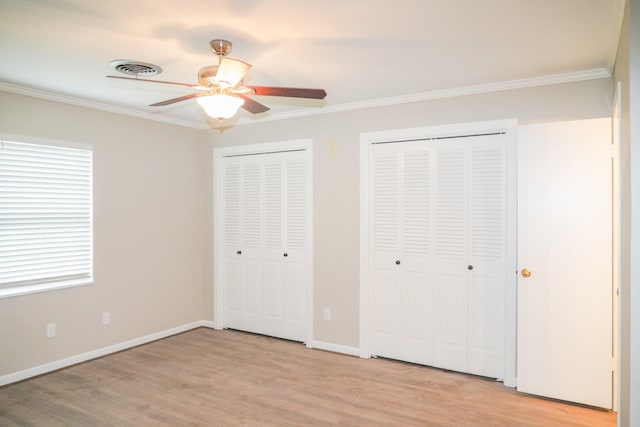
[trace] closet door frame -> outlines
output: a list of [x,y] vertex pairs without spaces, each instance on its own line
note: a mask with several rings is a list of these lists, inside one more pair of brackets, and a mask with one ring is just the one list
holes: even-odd
[[370,282],[369,271],[370,267],[369,238],[370,221],[369,202],[370,147],[375,143],[408,141],[435,138],[476,135],[497,132],[503,132],[506,136],[506,207],[507,259],[505,269],[506,284],[505,289],[505,303],[504,324],[505,328],[504,347],[504,386],[516,387],[516,338],[517,300],[516,277],[517,223],[517,200],[516,196],[517,186],[516,153],[517,131],[517,119],[466,123],[438,126],[399,129],[375,132],[360,133],[360,298],[359,357],[364,358],[372,357],[371,348]]
[[307,169],[307,176],[306,189],[308,196],[306,265],[306,337],[305,342],[308,346],[313,339],[313,167],[313,141],[309,138],[266,143],[232,146],[213,149],[213,288],[213,328],[220,330],[224,328],[223,259],[223,228],[224,220],[223,201],[224,197],[223,184],[224,158],[230,156],[251,155],[304,150],[305,154],[305,165]]

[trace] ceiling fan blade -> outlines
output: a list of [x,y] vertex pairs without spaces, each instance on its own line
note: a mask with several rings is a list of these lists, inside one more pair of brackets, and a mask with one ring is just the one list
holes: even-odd
[[268,107],[252,99],[247,96],[242,94],[236,95],[244,100],[242,108],[250,112],[250,113],[257,114],[265,112],[269,110]]
[[216,75],[216,82],[228,84],[230,87],[234,87],[240,82],[251,67],[251,65],[242,61],[235,59],[223,57],[218,68]]
[[254,95],[267,96],[275,96],[299,98],[320,99],[324,99],[327,95],[324,89],[294,88],[281,87],[259,86],[247,86],[255,91]]
[[192,84],[176,82],[164,81],[159,80],[145,79],[130,77],[116,76],[108,75],[105,77],[110,78],[138,81],[167,84],[183,86],[195,88],[201,88],[206,90],[207,88],[197,84]]
[[151,107],[164,106],[191,99],[192,99],[202,95],[198,93],[193,93],[191,94],[185,95],[180,97],[174,98],[149,105]]

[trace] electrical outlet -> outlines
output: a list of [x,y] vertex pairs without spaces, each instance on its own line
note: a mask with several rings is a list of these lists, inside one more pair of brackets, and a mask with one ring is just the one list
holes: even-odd
[[331,310],[329,308],[325,308],[324,311],[324,320],[329,321],[327,320],[331,320]]
[[105,325],[109,325],[110,323],[110,312],[103,312],[102,315],[102,324]]
[[51,338],[56,336],[56,324],[54,323],[49,323],[51,324],[47,324],[46,331],[46,336],[47,338]]

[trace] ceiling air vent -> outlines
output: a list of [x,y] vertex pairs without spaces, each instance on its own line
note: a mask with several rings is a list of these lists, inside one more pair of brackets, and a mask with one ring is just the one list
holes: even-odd
[[110,62],[110,66],[115,70],[124,74],[138,76],[153,76],[161,73],[162,69],[160,66],[153,64],[138,61],[126,60],[115,60]]

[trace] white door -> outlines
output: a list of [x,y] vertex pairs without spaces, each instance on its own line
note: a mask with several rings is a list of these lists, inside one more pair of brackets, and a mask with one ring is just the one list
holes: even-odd
[[434,361],[436,366],[496,378],[504,376],[504,327],[507,250],[506,153],[506,136],[502,134],[448,139],[437,142],[435,184],[435,262],[433,267],[436,272],[435,338]]
[[371,266],[372,354],[493,377],[502,377],[504,362],[504,305],[506,250],[505,136],[501,134],[426,141],[377,144],[371,147],[370,184]]
[[309,204],[308,183],[308,169],[306,165],[306,154],[303,150],[283,153],[265,155],[265,184],[264,188],[265,218],[264,264],[265,268],[265,315],[262,326],[265,334],[304,342],[306,336],[306,322],[307,280],[308,268],[307,259]]
[[429,269],[432,264],[430,253],[430,186],[429,182],[431,162],[429,157],[431,149],[426,142],[382,144],[371,147],[371,185],[370,194],[372,219],[371,224],[372,284],[372,354],[429,365],[433,365],[433,309],[435,302],[433,291],[434,281]]
[[[518,139],[518,297],[517,382],[519,391],[606,408],[612,408],[612,212],[611,128],[610,118],[519,127]],[[523,277],[522,270],[530,272],[529,277]]]
[[222,277],[224,301],[222,326],[294,340],[304,341],[306,337],[308,257],[308,241],[310,198],[308,194],[308,183],[307,152],[295,151],[243,156],[233,156],[225,158],[223,164],[223,267]]
[[263,252],[262,245],[263,237],[262,218],[263,214],[262,199],[262,166],[259,156],[246,157],[234,157],[226,159],[224,175],[224,228],[223,233],[224,251],[223,278],[224,294],[225,326],[248,331],[260,332],[264,309],[262,302],[263,296]]

